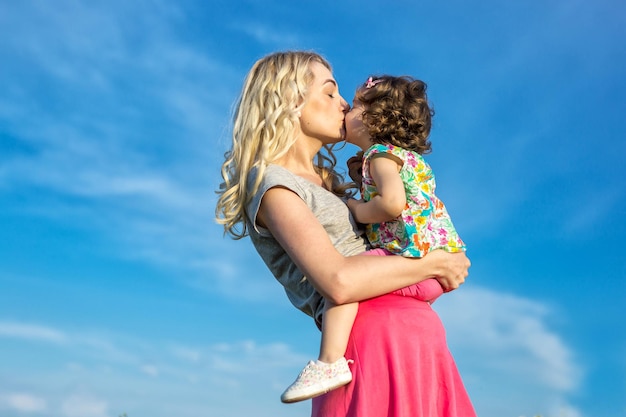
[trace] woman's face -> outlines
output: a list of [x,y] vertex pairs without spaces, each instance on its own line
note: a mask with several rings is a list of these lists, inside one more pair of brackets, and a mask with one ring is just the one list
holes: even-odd
[[301,110],[300,124],[303,135],[320,141],[324,144],[336,143],[344,139],[345,135],[345,127],[344,122],[345,114],[349,109],[349,104],[340,96],[337,84],[330,70],[320,63],[314,61],[311,65],[311,70],[314,76],[311,86],[309,88],[307,98],[305,103]]
[[363,113],[364,109],[363,104],[358,101],[354,100],[352,107],[345,117],[346,137],[346,141],[357,146],[363,150],[368,149],[372,144],[371,137],[369,134],[367,129],[363,123]]

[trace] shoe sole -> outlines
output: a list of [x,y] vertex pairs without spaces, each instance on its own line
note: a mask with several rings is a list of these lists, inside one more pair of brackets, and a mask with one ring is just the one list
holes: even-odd
[[314,398],[322,395],[327,393],[332,390],[336,389],[345,385],[352,381],[352,377],[351,374],[348,378],[338,381],[334,384],[327,387],[326,386],[324,391],[311,394],[307,393],[308,394],[302,394],[296,397],[285,399],[281,397],[281,402],[288,404],[302,401]]

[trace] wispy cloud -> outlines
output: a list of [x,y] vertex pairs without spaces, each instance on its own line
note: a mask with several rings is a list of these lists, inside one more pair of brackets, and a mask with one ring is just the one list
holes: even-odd
[[[65,354],[60,357],[72,358],[70,364],[50,357],[45,369],[34,368],[0,381],[0,404],[0,408],[23,411],[44,412],[49,416],[78,417],[96,417],[118,415],[125,411],[130,415],[146,413],[156,409],[163,413],[163,407],[171,411],[169,415],[192,416],[200,414],[209,415],[235,415],[231,410],[245,410],[246,404],[233,405],[237,398],[247,398],[251,403],[267,405],[267,415],[286,416],[295,409],[281,409],[278,396],[293,377],[292,373],[308,359],[283,342],[263,343],[251,340],[217,342],[209,345],[190,345],[176,341],[140,339],[134,336],[82,330],[75,333],[30,323],[12,326],[22,329],[46,329],[50,332],[65,334],[68,342],[59,347]],[[25,384],[32,388],[28,394],[15,391],[15,385]],[[12,332],[13,343],[25,343],[24,338],[14,336],[22,332]],[[52,343],[48,338],[38,338],[33,342]],[[191,407],[187,400],[191,395],[194,399]],[[170,398],[167,404],[162,403],[165,397]]]
[[[182,11],[157,1],[121,8],[149,7],[150,11],[132,10],[132,15],[141,17],[128,26],[123,10],[101,6],[88,7],[70,2],[53,6],[38,4],[6,6],[7,51],[21,51],[6,61],[3,71],[15,83],[1,86],[4,98],[0,106],[0,118],[13,145],[4,151],[0,174],[0,190],[5,193],[34,188],[40,190],[37,200],[23,200],[18,211],[44,217],[69,227],[88,227],[117,243],[118,255],[187,270],[201,270],[203,276],[212,276],[209,250],[221,246],[207,237],[215,234],[212,218],[213,192],[217,184],[217,164],[206,166],[219,157],[214,151],[215,144],[223,135],[233,94],[229,89],[241,76],[207,52],[177,39],[170,25],[185,17]],[[152,36],[136,40],[144,31],[149,31]]]
[[[445,324],[451,348],[456,357],[464,379],[478,408],[492,415],[514,409],[533,415],[566,409],[573,417],[580,414],[567,398],[577,391],[584,376],[583,367],[563,338],[550,324],[554,318],[554,310],[544,303],[514,295],[473,287],[465,287],[458,291],[444,296],[434,304]],[[93,376],[107,368],[108,381],[118,387],[140,383],[152,386],[155,393],[171,389],[173,384],[193,392],[217,390],[223,398],[214,400],[220,403],[227,397],[256,394],[259,401],[266,401],[277,396],[288,382],[294,377],[293,373],[308,359],[308,354],[299,353],[287,342],[260,343],[254,340],[226,341],[205,345],[191,344],[170,340],[142,340],[134,336],[88,331],[70,332],[34,323],[5,322],[0,325],[0,334],[15,339],[54,343],[60,340],[66,341],[62,346],[73,359],[71,366],[62,366],[55,373],[69,373],[67,377],[89,382],[87,386],[99,399],[82,403],[74,396],[65,402],[92,414],[106,413],[108,405],[117,398],[113,388],[105,383],[94,383]],[[41,387],[35,396],[45,398],[53,394]],[[265,386],[261,393],[257,390],[259,385]]]
[[[527,5],[495,4],[489,6],[494,21],[489,30],[479,30],[461,17],[451,13],[451,24],[463,23],[471,33],[463,41],[451,44],[457,63],[463,62],[467,69],[454,74],[452,78],[444,70],[433,71],[433,100],[437,113],[434,120],[433,139],[434,153],[428,157],[439,162],[435,172],[439,174],[441,189],[450,205],[459,208],[455,212],[459,225],[486,233],[494,233],[509,228],[519,220],[519,214],[533,209],[538,195],[554,195],[554,189],[571,191],[569,184],[574,177],[594,177],[608,167],[599,167],[592,174],[588,167],[608,159],[620,164],[615,156],[624,154],[623,142],[619,141],[596,143],[594,147],[614,149],[615,154],[589,157],[590,136],[604,141],[596,126],[606,126],[607,116],[598,119],[594,106],[606,107],[609,114],[614,113],[610,98],[617,91],[623,91],[623,81],[608,93],[602,91],[608,87],[600,79],[612,79],[623,54],[618,43],[614,42],[619,13],[611,12],[607,3],[592,6],[580,1],[547,3],[538,17]],[[584,222],[593,227],[602,223],[601,206],[580,210],[580,200],[605,202],[604,182],[624,187],[608,175],[596,190],[596,184],[585,186],[584,196],[579,193],[554,197],[543,216],[551,216],[557,234],[571,225],[562,213],[590,211]],[[438,48],[431,54],[450,54],[451,50]],[[485,77],[478,83],[475,77],[478,73]],[[581,54],[580,50],[589,50],[589,54]],[[446,78],[438,79],[440,72]],[[624,131],[623,122],[619,130]]]
[[248,22],[240,22],[233,25],[233,29],[241,32],[251,37],[260,44],[268,45],[274,47],[293,44],[294,45],[298,43],[298,36],[293,33],[289,33],[285,31],[280,31],[273,27],[255,22],[246,21]]
[[[50,2],[0,2],[0,63],[0,193],[3,213],[37,223],[87,233],[89,242],[66,241],[71,245],[88,244],[93,254],[133,260],[132,265],[172,276],[201,291],[222,315],[225,298],[238,314],[246,310],[245,336],[231,337],[232,328],[179,340],[170,333],[178,316],[167,318],[161,339],[150,334],[164,317],[128,312],[137,323],[137,335],[112,332],[121,317],[81,316],[82,328],[60,324],[73,309],[51,312],[59,304],[47,299],[39,308],[48,320],[14,321],[15,314],[0,319],[0,343],[19,355],[0,381],[0,414],[46,417],[141,415],[196,416],[200,415],[278,417],[310,414],[306,403],[283,408],[276,398],[308,357],[282,327],[248,312],[263,303],[269,318],[280,308],[290,309],[284,293],[248,242],[225,240],[212,219],[221,153],[228,134],[231,103],[252,60],[264,50],[291,47],[318,47],[332,56],[339,78],[352,77],[355,83],[375,67],[418,72],[432,64],[432,96],[436,110],[433,160],[442,194],[460,229],[484,236],[515,236],[519,220],[527,223],[518,230],[528,232],[535,214],[555,228],[545,234],[580,240],[581,231],[599,231],[623,207],[622,143],[612,139],[624,136],[619,99],[623,96],[622,16],[613,5],[576,1],[483,4],[477,11],[459,2],[452,9],[425,5],[433,19],[422,20],[418,28],[407,24],[424,4],[389,18],[402,30],[380,33],[374,3],[355,10],[329,2],[306,9],[283,2],[208,5],[204,2],[175,3],[162,0],[83,2],[61,0]],[[558,324],[564,315],[555,304],[469,286],[435,303],[445,322],[450,342],[469,390],[482,415],[581,415],[572,399],[585,384],[585,365]],[[586,166],[606,163],[616,168],[604,176],[588,176],[592,187],[583,190],[591,203],[581,211],[578,179]],[[374,29],[365,54],[346,33],[346,21]],[[30,271],[65,288],[75,283],[68,278]],[[474,19],[488,8],[489,19]],[[352,94],[342,80],[342,94]],[[340,19],[318,27],[331,16]],[[174,334],[194,333],[188,327]],[[141,320],[152,320],[143,330]]]
[[511,294],[496,292],[483,288],[469,286],[444,296],[434,304],[446,326],[449,342],[463,372],[463,376],[471,392],[491,392],[488,403],[481,395],[481,405],[487,408],[491,407],[492,414],[513,409],[535,414],[551,412],[558,407],[568,407],[568,397],[578,391],[584,378],[584,368],[567,342],[550,324],[555,320],[556,312],[544,303]]
[[38,396],[29,393],[19,392],[2,393],[0,390],[0,410],[4,409],[8,409],[12,412],[23,413],[25,414],[39,412],[44,412],[48,409],[46,400]]
[[62,402],[61,410],[64,417],[109,417],[108,406],[107,402],[89,395],[83,395],[73,394]]
[[11,338],[50,342],[57,344],[62,343],[66,343],[68,339],[67,335],[63,332],[54,328],[49,327],[36,324],[32,324],[0,320],[0,338]]
[[[577,204],[572,204],[564,217],[563,228],[565,235],[579,238],[593,233],[595,225],[600,224],[605,219],[620,216],[620,212],[624,210],[623,202],[626,200],[626,187],[621,182],[614,185],[598,185],[595,189],[591,189],[584,193],[578,193],[579,200]],[[594,201],[590,205],[588,201]]]
[[442,300],[441,315],[448,326],[451,343],[456,346],[459,354],[464,355],[466,351],[472,355],[479,354],[490,368],[506,369],[546,387],[561,392],[569,392],[578,388],[582,375],[582,370],[575,357],[573,352],[556,332],[550,329],[549,323],[553,314],[547,305],[518,296],[469,286],[449,295],[450,300]]

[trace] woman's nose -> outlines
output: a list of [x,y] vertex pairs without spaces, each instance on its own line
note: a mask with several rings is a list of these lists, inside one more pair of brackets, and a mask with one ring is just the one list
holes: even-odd
[[350,110],[350,106],[348,102],[342,97],[341,101],[341,105],[343,109],[344,112],[346,112]]

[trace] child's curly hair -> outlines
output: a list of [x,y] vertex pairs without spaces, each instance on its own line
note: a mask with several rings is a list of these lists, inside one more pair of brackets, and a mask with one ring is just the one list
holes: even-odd
[[426,92],[427,84],[410,76],[394,76],[385,75],[371,78],[360,88],[356,91],[355,100],[363,104],[363,121],[374,143],[386,143],[414,151],[421,155],[431,152],[431,145],[428,139],[431,127],[431,120],[434,115],[434,111],[429,105]]

